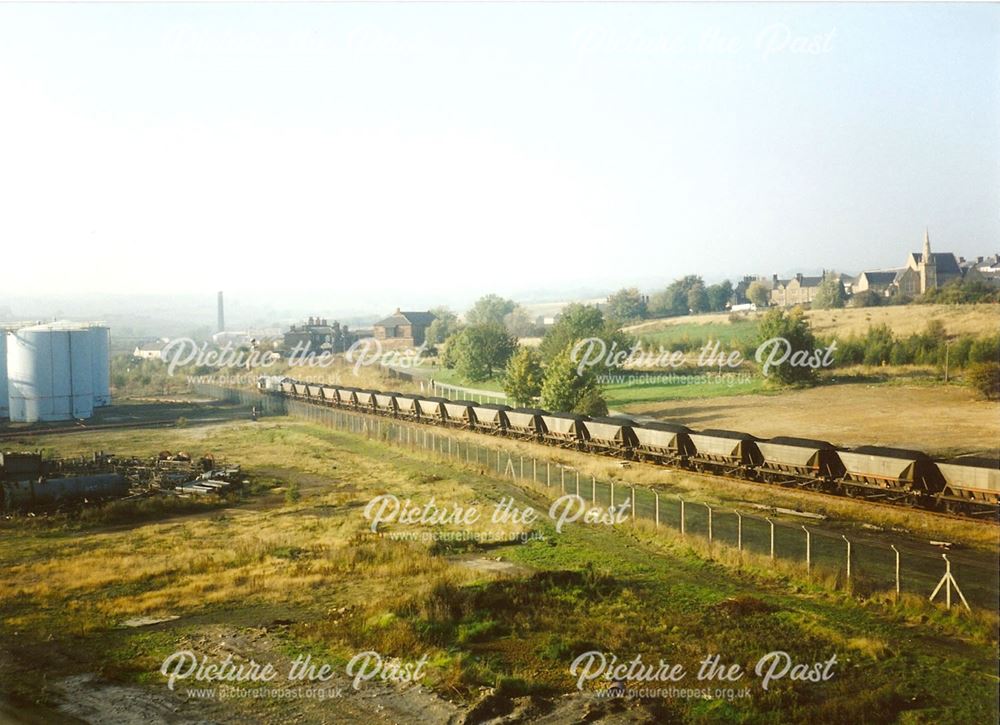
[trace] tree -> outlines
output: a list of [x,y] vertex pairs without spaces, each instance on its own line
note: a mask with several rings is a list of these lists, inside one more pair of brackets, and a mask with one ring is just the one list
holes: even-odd
[[503,389],[509,399],[519,406],[529,406],[536,397],[540,395],[544,378],[540,356],[534,348],[521,346],[507,363],[503,381]]
[[629,349],[632,344],[632,338],[618,330],[614,323],[605,321],[603,314],[598,307],[573,303],[565,308],[556,323],[546,333],[539,347],[543,361],[551,362],[557,354],[581,340],[591,338],[600,339],[608,351],[614,346],[616,350]]
[[879,306],[882,302],[882,297],[873,290],[869,289],[861,292],[857,292],[852,295],[848,306],[856,308],[872,307]]
[[517,305],[514,310],[506,315],[503,321],[506,328],[511,334],[518,338],[531,336],[535,331],[536,327],[524,307]]
[[755,280],[748,286],[746,291],[747,299],[758,307],[767,307],[770,296],[770,291],[766,285],[759,280]]
[[889,325],[884,324],[870,326],[864,339],[864,353],[863,364],[873,366],[888,364],[890,359],[894,342],[894,335]]
[[461,332],[449,339],[448,356],[452,361],[457,372],[470,382],[480,382],[492,378],[496,372],[504,368],[517,346],[516,341],[501,324],[492,323],[468,326]]
[[705,286],[700,282],[691,286],[687,294],[687,305],[691,314],[696,314],[708,311],[709,307],[709,297]]
[[812,307],[820,309],[826,309],[843,308],[846,296],[842,283],[838,275],[832,272],[824,275],[823,279],[820,283],[815,296],[812,302]]
[[[816,375],[815,368],[793,364],[792,359],[797,352],[812,356],[816,348],[816,341],[802,309],[797,307],[790,312],[774,309],[766,313],[759,323],[759,344],[758,351],[765,351],[773,349],[788,350],[788,354],[782,362],[771,366],[769,373],[785,384],[814,382]],[[776,339],[787,341],[787,346],[783,342],[781,348],[776,348],[768,343]]]
[[733,295],[733,288],[732,283],[727,279],[722,282],[708,287],[707,289],[709,310],[718,312],[725,310]]
[[514,311],[516,304],[511,300],[503,298],[495,294],[489,294],[477,300],[471,309],[465,314],[465,322],[470,325],[496,324],[502,325],[506,316]]
[[647,314],[647,303],[637,288],[623,288],[609,297],[606,308],[608,317],[619,323],[625,323],[644,318]]
[[1000,363],[994,362],[976,363],[969,367],[965,375],[967,383],[988,400],[1000,399]]
[[663,291],[652,296],[649,305],[650,316],[686,316],[691,308],[689,294],[693,287],[700,285],[704,289],[704,283],[701,277],[694,275],[688,275],[673,282]]
[[430,345],[436,345],[442,343],[461,329],[461,325],[456,314],[452,312],[446,307],[438,307],[431,310],[435,318],[428,327],[425,334],[425,340]]
[[[599,407],[597,400],[603,403],[603,398],[593,368],[585,368],[582,373],[578,369],[578,363],[572,359],[571,348],[568,346],[557,354],[547,367],[541,391],[541,404],[543,408],[556,412],[579,412],[578,407],[585,407],[592,410]],[[605,403],[602,409],[607,410]]]

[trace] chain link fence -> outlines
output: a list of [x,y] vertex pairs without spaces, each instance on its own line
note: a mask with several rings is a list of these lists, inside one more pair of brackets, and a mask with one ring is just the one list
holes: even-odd
[[[628,521],[643,521],[721,551],[729,551],[794,564],[837,587],[868,595],[879,593],[913,593],[927,598],[943,579],[947,566],[940,548],[889,532],[854,528],[841,530],[832,523],[810,517],[798,520],[750,507],[744,510],[712,505],[672,493],[669,488],[598,479],[547,456],[525,456],[500,443],[472,442],[446,428],[335,408],[250,391],[200,384],[195,387],[202,394],[255,408],[267,415],[288,415],[346,432],[364,435],[390,444],[428,452],[452,463],[471,466],[520,484],[529,484],[552,500],[569,493],[595,506],[612,510]],[[1000,595],[1000,564],[996,554],[958,549],[947,552],[952,572],[969,604],[993,610]],[[955,591],[954,604],[963,601]],[[951,594],[942,590],[941,599]]]

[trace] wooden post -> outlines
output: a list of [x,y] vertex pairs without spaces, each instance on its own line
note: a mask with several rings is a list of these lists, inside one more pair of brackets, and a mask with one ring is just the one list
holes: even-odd
[[660,515],[659,498],[658,491],[653,491],[655,503],[655,524],[657,528],[660,526]]
[[774,527],[773,521],[769,518],[764,519],[770,524],[770,559],[774,561],[775,555]]
[[737,539],[737,543],[738,551],[742,552],[742,516],[740,512],[733,510],[738,519]]
[[807,572],[811,572],[811,536],[809,531],[803,524],[802,529],[806,535],[806,560]]

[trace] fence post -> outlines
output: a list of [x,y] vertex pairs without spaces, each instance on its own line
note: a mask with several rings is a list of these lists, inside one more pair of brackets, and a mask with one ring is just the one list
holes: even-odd
[[577,498],[581,498],[580,495],[580,485],[579,472],[577,470],[575,480],[575,493]]
[[851,576],[851,542],[847,539],[846,535],[842,535],[843,540],[847,543],[846,558],[846,578],[849,583]]
[[550,475],[550,462],[546,460],[546,486],[551,486]]
[[533,483],[537,483],[537,463],[536,459],[532,456],[532,469]]
[[889,546],[895,553],[895,587],[896,601],[898,601],[900,594],[900,553],[894,544]]
[[610,483],[610,506],[613,510],[615,503],[615,484],[613,480]]
[[519,458],[519,478],[523,483],[524,477],[524,458],[522,454]]
[[806,535],[806,560],[807,572],[811,572],[811,536],[809,531],[806,526],[802,525],[802,529]]
[[733,510],[738,519],[737,536],[737,545],[738,551],[742,552],[742,516],[740,512]]
[[655,503],[655,524],[657,528],[660,526],[660,518],[659,497],[658,492],[653,491]]
[[561,490],[564,495],[566,491],[565,486],[565,466],[560,465],[560,474]]
[[596,476],[592,476],[592,504],[596,504]]
[[635,496],[635,487],[630,485],[630,507],[631,517],[634,525],[636,519]]
[[680,532],[683,537],[685,534],[685,502],[683,498],[678,495],[678,499],[680,500]]
[[769,518],[764,519],[770,524],[770,559],[774,561],[775,555],[774,527],[773,521]]
[[708,511],[708,539],[711,544],[713,537],[713,510],[711,506],[707,504],[704,504]]
[[953,586],[961,601],[967,610],[972,611],[951,572],[951,563],[946,554],[942,552],[942,556],[946,563],[946,572],[930,596],[928,601],[933,601],[943,584],[946,588],[946,606],[949,611],[951,607],[951,591]]

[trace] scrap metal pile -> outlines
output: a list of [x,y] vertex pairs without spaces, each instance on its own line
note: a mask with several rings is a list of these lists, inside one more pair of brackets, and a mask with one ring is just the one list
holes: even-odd
[[115,499],[126,499],[160,495],[182,496],[222,495],[238,489],[246,482],[239,466],[220,463],[210,454],[199,457],[165,451],[152,458],[122,457],[100,451],[84,458],[44,459],[41,452],[0,452],[0,510],[7,512],[20,511],[50,510]]

